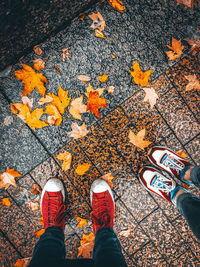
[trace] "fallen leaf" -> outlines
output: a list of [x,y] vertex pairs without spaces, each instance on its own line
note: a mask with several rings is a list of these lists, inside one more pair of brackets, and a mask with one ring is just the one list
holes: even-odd
[[55,65],[53,67],[56,72],[60,75],[61,75],[61,72],[59,68]]
[[45,231],[45,229],[40,229],[40,230],[34,233],[33,236],[35,236],[40,237]]
[[96,29],[95,30],[95,36],[99,38],[107,39],[107,38],[100,30]]
[[11,203],[8,197],[7,198],[3,198],[1,201],[1,204],[9,207],[11,204]]
[[102,108],[106,107],[107,105],[106,99],[105,98],[101,98],[99,97],[99,93],[95,91],[96,92],[90,92],[89,94],[87,106],[87,110],[90,110],[92,114],[93,114],[97,117],[100,118],[99,109]]
[[152,87],[148,88],[143,88],[144,92],[145,90],[145,95],[146,93],[144,100],[143,98],[143,102],[149,102],[150,104],[151,109],[153,108],[156,103],[156,101],[158,98],[158,96],[154,88]]
[[33,183],[31,187],[31,190],[30,190],[32,194],[38,195],[42,190],[40,186],[36,183]]
[[43,96],[45,95],[46,89],[44,85],[44,83],[49,83],[45,76],[41,73],[39,73],[35,72],[35,70],[29,66],[25,64],[21,63],[23,67],[23,69],[15,71],[15,75],[17,79],[22,80],[22,81],[24,84],[24,88],[22,91],[22,96],[26,95],[30,95],[34,89],[35,88],[37,88],[38,92]]
[[149,84],[149,79],[151,74],[153,70],[149,70],[144,72],[143,71],[142,72],[139,64],[136,60],[133,66],[133,71],[129,70],[129,71],[131,74],[135,83],[142,86],[148,86]]
[[8,126],[12,124],[13,122],[13,117],[11,116],[6,116],[4,119],[3,125],[6,126]]
[[185,7],[186,8],[193,8],[194,4],[194,0],[176,0],[177,5],[183,4]]
[[195,74],[193,75],[188,75],[184,77],[189,81],[189,82],[186,87],[186,91],[189,91],[194,89],[199,90],[200,90],[200,82],[197,78]]
[[85,17],[85,14],[80,14],[80,20],[83,21]]
[[10,185],[14,185],[12,186],[17,187],[15,180],[16,176],[17,177],[23,176],[21,174],[14,170],[14,168],[12,169],[7,168],[5,172],[4,173],[0,173],[0,189],[4,187],[6,190]]
[[129,229],[127,230],[121,231],[119,234],[119,236],[123,236],[127,238],[130,237],[131,233],[131,230]]
[[45,62],[40,58],[38,59],[33,60],[34,63],[33,68],[38,71],[41,69],[44,69],[45,67]]
[[62,170],[64,171],[68,171],[66,170],[70,169],[72,160],[72,156],[71,153],[67,152],[68,151],[64,151],[64,152],[57,155],[56,158],[63,161],[62,166]]
[[28,267],[32,258],[33,257],[29,257],[27,258],[19,259],[15,262],[14,266],[17,267]]
[[89,76],[85,75],[78,75],[77,78],[78,79],[84,82],[87,82],[91,80],[91,78]]
[[36,55],[41,55],[42,53],[42,51],[40,47],[38,46],[40,45],[35,45],[33,48],[34,51]]
[[86,163],[80,164],[82,163],[79,163],[76,169],[76,173],[81,176],[82,175],[84,175],[88,170],[90,166],[90,164]]
[[87,223],[87,220],[80,217],[76,217],[76,218],[78,221],[79,222],[76,227],[81,228],[81,227],[85,227]]
[[23,104],[27,105],[30,111],[31,111],[31,110],[33,106],[33,98],[29,99],[27,96],[23,96],[22,99]]
[[101,14],[99,13],[101,12],[96,12],[98,13],[92,13],[91,15],[87,15],[93,20],[92,26],[91,24],[91,28],[96,29],[100,30],[98,31],[103,31],[106,25],[106,24]]
[[99,81],[102,82],[106,82],[107,78],[108,80],[108,75],[106,74],[101,75],[99,77]]
[[174,60],[178,58],[182,55],[184,47],[184,46],[181,45],[181,40],[176,40],[173,36],[172,39],[172,46],[167,45],[168,48],[172,50],[173,51],[167,51],[166,53],[169,59],[170,60]]
[[78,257],[81,256],[84,258],[91,258],[91,254],[93,250],[95,237],[93,233],[91,231],[91,233],[87,235],[83,234],[83,235],[80,242],[80,247],[78,249]]
[[29,208],[33,211],[38,210],[40,206],[38,202],[34,202],[29,200],[27,204],[28,204]]
[[60,86],[59,85],[58,95],[57,97],[54,93],[50,93],[47,95],[54,99],[50,102],[51,104],[56,106],[58,110],[61,114],[64,114],[65,110],[65,108],[69,105],[71,98],[72,97],[68,97],[68,91],[62,90],[64,89]]
[[[67,61],[66,60],[66,59],[70,59],[71,57],[71,55],[69,49],[71,48],[67,47],[63,47],[62,49],[62,53],[60,57],[63,62]],[[60,72],[59,74],[61,74]]]
[[108,93],[113,94],[114,93],[115,87],[113,86],[109,86],[107,89],[107,91]]
[[117,57],[113,54],[111,54],[112,58],[115,59]]
[[89,93],[92,92],[98,92],[100,97],[103,93],[104,92],[104,88],[97,88],[96,90],[94,89],[93,88],[90,82],[89,85],[88,84],[86,91],[87,89],[86,96],[89,97]]
[[113,186],[113,184],[112,179],[116,178],[112,175],[111,171],[110,173],[106,174],[101,177],[101,179],[105,180],[109,185],[111,189]]
[[181,150],[176,151],[176,152],[180,157],[184,158],[184,159],[188,157],[188,156],[185,152],[180,149]]
[[77,123],[73,122],[71,128],[72,126],[72,130],[71,132],[67,132],[67,133],[69,137],[74,137],[72,138],[77,139],[83,137],[87,135],[89,131],[88,132],[87,127],[85,123],[83,123],[80,127]]
[[79,96],[81,97],[76,98],[71,101],[71,105],[69,109],[69,113],[73,116],[73,118],[77,119],[82,120],[81,113],[83,113],[87,112],[87,107],[84,103],[83,105],[83,96]]
[[193,55],[196,55],[199,51],[200,53],[200,40],[194,40],[187,38],[188,39],[184,39],[190,44],[191,48],[189,49],[191,50]]
[[47,121],[50,125],[52,125],[56,124],[58,126],[60,125],[62,121],[62,117],[56,106],[52,105],[54,104],[50,104],[46,106],[46,108],[45,113],[51,116],[48,116]]
[[108,3],[115,9],[121,12],[125,10],[125,6],[123,5],[122,1],[118,0],[108,0]]
[[149,146],[152,142],[144,140],[145,136],[145,128],[143,129],[136,134],[138,135],[135,135],[130,129],[129,134],[129,138],[131,143],[136,146],[142,149],[143,149]]
[[41,98],[38,102],[39,105],[43,105],[43,104],[52,102],[54,99],[55,98],[48,96],[50,95],[46,95],[46,96]]

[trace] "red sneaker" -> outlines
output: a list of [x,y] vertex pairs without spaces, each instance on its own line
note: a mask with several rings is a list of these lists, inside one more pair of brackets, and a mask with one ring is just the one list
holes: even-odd
[[41,210],[44,224],[44,229],[46,229],[49,227],[54,226],[58,226],[62,228],[64,231],[65,225],[65,208],[66,208],[64,204],[65,197],[64,188],[62,183],[59,179],[55,178],[53,178],[48,180],[44,187],[42,191],[40,205]]
[[149,150],[148,154],[148,158],[151,163],[156,166],[167,172],[167,173],[188,184],[194,184],[191,182],[187,181],[183,179],[184,176],[186,171],[191,167],[193,167],[193,165],[188,161],[187,161],[171,150],[169,148],[161,146],[154,146]]
[[106,181],[101,179],[97,179],[99,180],[94,181],[92,185],[91,186],[90,193],[90,197],[91,203],[93,210],[92,216],[93,228],[94,234],[95,232],[95,235],[99,228],[105,227],[109,227],[113,228],[114,222],[114,198],[110,187]]

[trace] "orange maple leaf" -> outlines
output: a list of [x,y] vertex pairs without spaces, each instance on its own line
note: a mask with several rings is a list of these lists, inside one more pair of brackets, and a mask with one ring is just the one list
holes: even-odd
[[4,173],[0,173],[0,188],[4,188],[3,187],[6,189],[10,186],[8,185],[14,185],[12,186],[17,187],[16,183],[14,178],[22,176],[21,174],[14,170],[14,168],[12,169],[7,168],[5,172]]
[[44,83],[49,83],[45,76],[41,73],[37,73],[33,68],[25,64],[21,63],[23,67],[23,69],[15,71],[15,75],[17,79],[22,80],[22,81],[24,84],[24,88],[22,91],[22,96],[26,95],[30,95],[34,89],[35,88],[37,88],[38,92],[43,96],[45,95],[46,89],[44,85]]
[[141,132],[140,130],[136,136],[130,129],[129,134],[129,138],[131,143],[136,146],[142,149],[143,149],[149,146],[152,142],[144,140],[145,136],[145,128],[141,130]]
[[33,236],[35,236],[40,237],[45,231],[45,229],[41,228],[43,229],[41,229],[33,234]]
[[181,40],[176,40],[173,36],[172,39],[172,46],[166,45],[168,48],[172,50],[173,51],[167,51],[166,53],[169,59],[170,60],[174,60],[178,58],[182,55],[184,47],[184,46],[181,45]]
[[78,257],[81,256],[84,258],[91,258],[91,253],[93,250],[94,245],[94,241],[95,237],[93,233],[91,231],[91,233],[87,235],[83,234],[83,235],[80,242],[80,247],[78,249]]
[[129,71],[131,74],[135,83],[142,86],[148,86],[149,84],[149,79],[151,74],[153,70],[149,70],[144,72],[143,71],[142,72],[139,64],[136,60],[133,66],[133,71],[129,70]]
[[93,20],[92,26],[91,24],[91,28],[96,29],[100,30],[98,31],[103,31],[106,25],[106,24],[100,12],[96,12],[98,13],[92,13],[91,15],[87,15]]
[[189,82],[186,87],[186,91],[189,91],[193,89],[200,90],[200,82],[197,78],[195,74],[193,75],[188,75],[184,77],[189,81]]
[[3,198],[1,201],[1,204],[9,207],[11,204],[11,203],[8,197],[7,198]]
[[79,175],[84,175],[88,170],[90,166],[90,164],[86,163],[82,163],[84,164],[79,163],[76,169],[76,173]]
[[106,82],[107,78],[108,80],[108,75],[106,74],[101,75],[99,77],[99,81],[102,82]]
[[125,10],[125,6],[123,5],[122,1],[118,0],[108,0],[108,3],[115,9],[121,12]]
[[80,217],[76,217],[76,218],[78,221],[79,222],[76,227],[81,228],[81,227],[85,227],[87,223],[87,220]]
[[106,99],[105,98],[101,98],[100,99],[99,94],[96,90],[95,92],[90,92],[89,94],[87,106],[87,110],[90,110],[96,117],[100,118],[99,109],[102,108],[106,107],[107,105]]

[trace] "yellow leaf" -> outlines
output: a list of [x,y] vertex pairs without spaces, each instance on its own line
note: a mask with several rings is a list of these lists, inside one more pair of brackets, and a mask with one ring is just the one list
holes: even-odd
[[167,45],[168,48],[172,50],[173,51],[167,51],[166,53],[169,59],[170,60],[174,60],[178,58],[182,55],[184,47],[184,46],[181,45],[181,40],[176,40],[173,36],[172,39],[172,46]]
[[81,256],[84,258],[91,258],[91,254],[93,250],[95,237],[93,233],[91,231],[91,233],[87,235],[83,234],[83,235],[80,242],[80,247],[78,249],[78,257]]
[[91,24],[91,28],[96,29],[100,30],[98,31],[103,31],[106,25],[106,24],[101,14],[99,13],[101,12],[96,12],[98,13],[92,13],[91,15],[87,15],[93,20],[92,26]]
[[106,74],[101,75],[99,77],[99,81],[102,82],[106,82],[107,78],[108,80],[108,75]]
[[145,128],[141,130],[141,132],[140,130],[136,136],[130,129],[129,134],[129,138],[131,143],[136,146],[142,149],[143,149],[149,146],[152,142],[144,140],[145,136]]
[[51,125],[57,124],[55,125],[59,126],[60,125],[62,121],[62,117],[56,106],[55,106],[51,104],[47,105],[46,108],[45,113],[49,115],[50,115],[47,120],[47,122]]
[[188,156],[185,152],[180,149],[181,150],[176,151],[176,152],[180,157],[184,158],[184,159],[188,157]]
[[40,120],[40,118],[43,114],[44,113],[43,108],[37,108],[31,113],[27,113],[26,124],[34,130],[37,128],[42,128],[46,126],[48,126],[48,124],[44,123],[46,122]]
[[45,231],[45,229],[40,229],[40,230],[34,233],[33,236],[35,236],[40,237]]
[[68,91],[64,91],[62,87],[60,85],[59,87],[58,95],[57,97],[54,93],[50,93],[48,94],[52,99],[53,97],[53,101],[51,101],[51,104],[55,105],[60,113],[63,114],[65,112],[65,108],[69,105],[71,98],[72,97],[68,97]]
[[105,180],[109,185],[111,189],[113,186],[113,184],[112,179],[116,178],[112,175],[111,171],[110,173],[106,174],[101,177],[101,179]]
[[71,132],[67,132],[67,133],[69,137],[74,137],[72,138],[77,139],[83,137],[87,135],[89,131],[88,132],[87,127],[85,123],[84,123],[80,126],[76,123],[72,123],[72,130]]
[[45,62],[40,58],[38,59],[33,60],[34,63],[33,68],[38,71],[41,69],[44,69],[45,67]]
[[108,3],[115,9],[121,12],[125,10],[125,6],[123,5],[122,1],[118,0],[108,0]]
[[86,163],[82,163],[84,164],[79,163],[76,169],[76,173],[79,175],[84,175],[88,170],[90,166],[90,164]]
[[86,223],[87,225],[87,220],[80,217],[76,217],[76,218],[79,222],[76,227],[81,228],[81,227],[85,227]]
[[149,84],[149,79],[152,72],[152,70],[144,71],[146,72],[141,71],[139,63],[136,60],[133,66],[133,71],[129,70],[129,71],[131,74],[135,83],[142,86],[148,86]]
[[184,77],[189,81],[189,82],[186,87],[186,91],[189,91],[194,89],[199,90],[200,90],[200,82],[197,78],[195,74],[193,75],[188,75]]
[[101,38],[107,39],[107,38],[100,30],[96,29],[95,30],[95,36]]
[[11,203],[8,197],[7,198],[3,198],[1,201],[1,204],[9,207],[11,204]]
[[29,66],[25,64],[21,63],[23,67],[23,69],[15,71],[15,75],[17,79],[22,80],[22,81],[24,84],[24,88],[22,91],[22,96],[26,95],[30,95],[34,89],[35,88],[37,88],[38,92],[43,96],[45,95],[46,89],[44,85],[44,83],[48,83],[48,81],[45,76],[41,73],[39,73],[35,72],[35,70]]
[[70,153],[66,151],[64,151],[64,152],[57,155],[56,158],[58,158],[58,159],[63,161],[62,166],[62,170],[64,171],[68,171],[66,170],[70,169],[72,160],[72,156],[71,153]]
[[83,113],[87,112],[87,107],[84,103],[83,105],[83,97],[82,95],[78,98],[74,99],[71,101],[71,105],[69,109],[69,113],[73,116],[73,118],[77,119],[82,120],[81,114],[79,113]]
[[1,174],[0,172],[0,189],[4,187],[6,190],[9,186],[10,185],[14,185],[12,186],[17,187],[15,180],[16,176],[17,177],[23,176],[21,174],[14,170],[14,168],[12,169],[7,168],[7,170],[3,173]]
[[87,82],[91,80],[91,78],[89,76],[85,75],[78,75],[77,78],[78,79],[84,82]]

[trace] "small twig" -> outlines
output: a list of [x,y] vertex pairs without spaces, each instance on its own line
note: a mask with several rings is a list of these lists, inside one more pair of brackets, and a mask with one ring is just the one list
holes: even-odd
[[68,118],[62,115],[62,117],[68,120],[73,120],[75,119]]
[[19,135],[24,126],[24,123],[20,128],[17,134],[18,135]]

